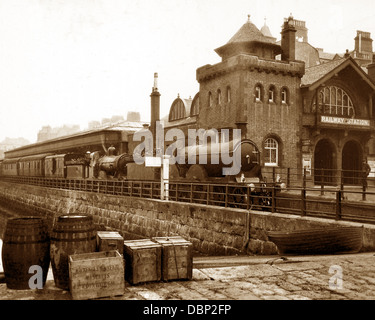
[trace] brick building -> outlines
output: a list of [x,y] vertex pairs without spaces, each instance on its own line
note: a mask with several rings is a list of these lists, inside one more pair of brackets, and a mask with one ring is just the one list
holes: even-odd
[[[227,43],[214,51],[223,59],[219,63],[198,68],[196,74],[200,87],[199,91],[193,99],[182,99],[178,97],[172,104],[169,115],[164,119],[166,128],[177,127],[186,132],[188,128],[217,129],[241,129],[242,139],[248,139],[256,143],[260,151],[262,168],[274,168],[279,172],[284,172],[288,167],[300,174],[305,167],[312,180],[316,183],[339,183],[342,176],[345,183],[351,184],[356,183],[363,160],[375,161],[375,131],[374,120],[375,112],[373,100],[375,96],[375,63],[369,64],[366,73],[351,55],[328,55],[308,44],[307,29],[304,22],[299,21],[290,16],[284,22],[281,32],[281,42],[276,42],[265,25],[260,31],[249,19]],[[362,50],[372,51],[371,41],[360,34]]]

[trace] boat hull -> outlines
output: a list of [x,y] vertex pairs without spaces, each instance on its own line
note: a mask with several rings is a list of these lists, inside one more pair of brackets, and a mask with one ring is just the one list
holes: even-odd
[[319,228],[300,230],[288,232],[278,231],[271,231],[267,232],[269,240],[275,243],[280,254],[324,254],[347,253],[354,253],[361,250],[363,242],[363,227],[326,227],[322,228]]

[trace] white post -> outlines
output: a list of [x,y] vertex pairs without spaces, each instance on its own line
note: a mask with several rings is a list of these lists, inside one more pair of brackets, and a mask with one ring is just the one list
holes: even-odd
[[168,155],[164,155],[163,157],[163,161],[161,171],[161,195],[162,195],[161,199],[169,200],[169,168],[170,156]]

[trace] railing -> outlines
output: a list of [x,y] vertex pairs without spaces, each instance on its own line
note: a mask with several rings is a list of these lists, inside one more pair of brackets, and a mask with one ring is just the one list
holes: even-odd
[[[305,216],[311,216],[342,220],[349,220],[375,224],[375,188],[367,184],[373,180],[361,178],[361,171],[326,171],[314,176],[308,174],[306,169],[302,173],[288,169],[270,168],[269,172],[265,171],[267,184],[258,185],[254,191],[250,185],[242,184],[185,183],[181,182],[169,182],[168,200],[174,201],[243,209],[264,210],[271,212],[287,213]],[[106,194],[154,199],[161,199],[161,184],[157,181],[150,181],[70,179],[57,179],[34,177],[0,177],[0,180],[10,182],[34,185],[43,187],[65,189]],[[357,184],[346,185],[344,178],[353,179]],[[276,184],[276,180],[280,180],[285,184],[285,188],[280,189],[280,184]],[[314,184],[314,179],[320,181],[320,185]]]

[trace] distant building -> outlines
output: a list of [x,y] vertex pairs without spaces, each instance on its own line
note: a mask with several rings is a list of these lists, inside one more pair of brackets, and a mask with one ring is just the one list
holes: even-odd
[[350,56],[352,56],[355,61],[361,66],[366,66],[372,63],[373,52],[372,41],[370,32],[366,32],[357,30],[357,36],[354,38],[355,42],[355,47],[353,51],[349,52]]
[[52,127],[50,126],[44,126],[38,133],[37,138],[37,142],[40,142],[48,140],[57,138],[63,136],[70,135],[76,133],[80,131],[80,126],[78,125],[65,125],[61,127],[50,128]]
[[129,111],[127,114],[127,121],[135,122],[139,122],[141,121],[141,117],[139,112]]
[[23,138],[10,138],[6,137],[1,143],[0,141],[0,159],[3,159],[4,157],[4,152],[20,147],[30,144],[31,143],[27,140]]

